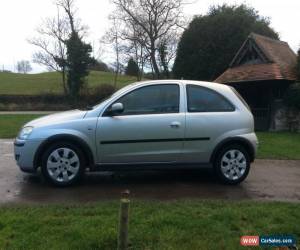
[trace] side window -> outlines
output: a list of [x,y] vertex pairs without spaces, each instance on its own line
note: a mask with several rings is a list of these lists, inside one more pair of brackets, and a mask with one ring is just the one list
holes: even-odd
[[113,103],[122,103],[124,107],[124,110],[121,115],[134,115],[149,114],[172,113],[179,113],[179,94],[180,96],[179,86],[176,84],[161,84],[159,85],[153,85],[142,87],[131,92],[118,99],[118,100]]
[[204,87],[193,85],[187,85],[187,94],[188,108],[188,112],[228,112],[233,111],[236,109],[234,107],[225,97],[218,93],[210,89]]

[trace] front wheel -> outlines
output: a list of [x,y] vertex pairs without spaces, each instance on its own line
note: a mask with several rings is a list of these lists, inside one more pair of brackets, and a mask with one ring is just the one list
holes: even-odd
[[249,172],[250,168],[250,164],[249,155],[245,148],[238,144],[236,145],[229,145],[224,147],[218,154],[214,164],[214,170],[218,177],[223,183],[228,184],[237,184],[243,181],[247,176]]
[[48,181],[57,186],[68,186],[73,184],[79,181],[83,175],[84,169],[84,159],[82,151],[76,146],[70,143],[58,143],[50,146],[44,153],[42,157],[42,174]]

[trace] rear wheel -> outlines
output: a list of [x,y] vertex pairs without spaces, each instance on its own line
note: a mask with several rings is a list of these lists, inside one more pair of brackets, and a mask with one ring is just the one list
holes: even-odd
[[242,146],[238,144],[234,144],[223,147],[219,152],[215,161],[214,165],[214,169],[216,174],[221,181],[226,184],[237,184],[243,181],[247,176],[249,172],[250,168],[250,160],[249,155],[246,149]]
[[44,153],[42,157],[42,173],[45,178],[51,183],[58,186],[68,186],[73,184],[79,181],[83,175],[85,166],[83,153],[78,147],[71,143],[57,143],[50,146]]

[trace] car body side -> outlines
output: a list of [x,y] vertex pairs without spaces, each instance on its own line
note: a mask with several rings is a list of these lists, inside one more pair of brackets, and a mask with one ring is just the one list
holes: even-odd
[[[191,81],[163,80],[159,81],[149,81],[127,86],[122,90],[117,92],[110,98],[100,104],[92,110],[88,111],[83,111],[75,110],[47,116],[31,121],[24,126],[33,126],[34,130],[27,140],[15,139],[15,152],[17,163],[24,172],[34,172],[39,166],[40,162],[39,158],[42,152],[47,146],[55,141],[66,140],[71,140],[80,146],[86,155],[88,166],[92,169],[97,165],[101,166],[107,164],[133,163],[130,159],[135,159],[134,163],[181,163],[197,164],[201,167],[201,163],[212,163],[216,150],[226,143],[238,142],[244,145],[248,149],[252,162],[255,156],[257,144],[257,140],[254,130],[254,126],[253,117],[250,111],[234,93],[228,86],[214,83]],[[100,130],[99,128],[107,123],[107,129],[110,125],[110,120],[115,121],[119,117],[103,117],[105,110],[122,96],[136,89],[146,86],[159,84],[178,84],[180,91],[179,113],[171,115],[174,115],[183,121],[183,133],[179,134],[178,141],[180,144],[180,152],[176,152],[178,156],[174,162],[168,161],[173,157],[175,152],[170,151],[173,144],[165,142],[165,152],[161,152],[153,150],[152,155],[143,154],[143,143],[125,145],[131,150],[132,154],[126,156],[122,151],[116,153],[110,157],[106,157],[106,152],[110,153],[114,150],[119,150],[117,145],[105,144],[103,141],[108,130]],[[186,85],[195,85],[210,89],[217,92],[226,98],[235,107],[234,111],[228,112],[200,112],[190,113],[187,109],[187,94]],[[162,114],[152,115],[147,114],[132,116],[133,123],[139,120],[144,121],[144,125],[151,129],[151,122],[169,122],[168,114]],[[122,134],[118,132],[118,126],[111,127],[114,131],[116,138]],[[135,139],[137,131],[128,131],[133,134],[126,135]],[[119,162],[114,162],[113,159],[122,155]],[[148,155],[148,162],[143,162],[142,158]],[[158,160],[161,154],[166,159]],[[160,132],[157,132],[157,137],[160,138]],[[145,138],[147,138],[147,133],[145,130]]]

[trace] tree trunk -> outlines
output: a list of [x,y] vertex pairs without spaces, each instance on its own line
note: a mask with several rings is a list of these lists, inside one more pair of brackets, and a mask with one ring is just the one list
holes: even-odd
[[150,58],[152,63],[153,69],[155,73],[155,78],[158,79],[160,78],[160,73],[156,59],[154,42],[153,44],[152,42],[151,47],[150,54]]
[[117,83],[119,71],[119,66],[117,66],[117,68],[115,72],[114,81],[114,89],[116,90],[117,87]]
[[62,76],[62,80],[64,93],[66,96],[68,92],[66,84],[66,75],[64,67],[61,72]]

